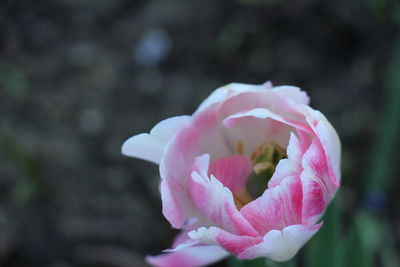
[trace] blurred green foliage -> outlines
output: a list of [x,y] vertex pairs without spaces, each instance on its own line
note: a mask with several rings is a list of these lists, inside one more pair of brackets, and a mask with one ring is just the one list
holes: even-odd
[[12,68],[6,69],[1,71],[3,75],[0,76],[0,85],[11,95],[15,97],[22,97],[27,93],[28,89],[28,80],[24,72],[14,67],[15,68],[11,67]]
[[341,228],[341,220],[340,213],[338,209],[338,195],[333,203],[329,206],[322,220],[324,224],[320,231],[318,233],[312,240],[308,246],[308,249],[306,254],[307,262],[307,266],[314,267],[324,266],[329,267],[336,267],[343,266],[343,245],[341,245],[342,241],[340,236]]
[[38,196],[43,188],[43,182],[39,162],[37,158],[29,153],[19,144],[9,136],[4,133],[5,132],[0,131],[0,153],[4,154],[7,159],[12,162],[21,173],[21,177],[17,182],[14,188],[14,192],[13,192],[15,200],[19,205],[24,206],[29,204],[34,198]]

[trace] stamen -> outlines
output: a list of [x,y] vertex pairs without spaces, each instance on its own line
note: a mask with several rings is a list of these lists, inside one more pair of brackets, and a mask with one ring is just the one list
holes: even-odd
[[252,154],[251,156],[251,160],[254,161],[262,154],[265,146],[265,143],[262,144],[258,147],[256,149]]
[[275,165],[273,163],[269,162],[260,162],[262,163],[257,163],[253,166],[253,170],[256,174],[260,174],[264,172],[268,169],[272,169],[273,170],[275,169]]
[[275,171],[276,166],[281,159],[286,157],[286,153],[284,149],[274,142],[264,143],[259,146],[255,150],[251,155],[251,157],[253,168],[253,172],[249,179],[248,179],[246,187],[251,197],[256,198],[262,194],[266,189],[269,181],[273,175]]
[[249,194],[247,190],[246,189],[240,193],[234,194],[234,202],[238,210],[239,210],[245,205],[253,200],[253,199]]
[[240,139],[237,143],[236,149],[238,154],[243,154],[244,152],[243,145],[243,141],[241,140]]
[[[271,178],[275,170],[276,166],[281,159],[286,157],[286,151],[276,143],[271,142],[269,143],[264,143],[257,147],[250,157],[252,164],[253,173],[252,173],[247,181],[246,188],[242,191],[238,193],[233,194],[235,206],[239,210],[254,199],[258,197],[266,190],[268,182]],[[236,144],[236,150],[238,154],[244,154],[244,145],[242,140],[238,140]]]

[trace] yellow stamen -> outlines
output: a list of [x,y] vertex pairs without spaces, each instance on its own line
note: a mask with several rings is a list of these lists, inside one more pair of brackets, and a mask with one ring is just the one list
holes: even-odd
[[236,149],[238,154],[243,154],[244,152],[243,145],[243,141],[241,140],[240,139],[237,143]]
[[264,151],[265,144],[264,143],[262,144],[256,148],[256,150],[252,153],[251,158],[252,161],[255,161]]
[[239,211],[244,205],[245,205],[253,200],[253,198],[251,197],[246,189],[243,189],[245,190],[239,193],[235,194],[234,195],[234,201],[235,205]]
[[258,163],[253,166],[253,170],[256,174],[260,174],[269,168],[272,168],[270,169],[274,170],[275,166],[273,163],[269,162],[260,162],[262,163]]

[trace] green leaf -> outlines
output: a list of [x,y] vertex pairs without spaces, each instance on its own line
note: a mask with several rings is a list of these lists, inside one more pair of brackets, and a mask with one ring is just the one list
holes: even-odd
[[228,261],[230,267],[294,267],[296,266],[294,260],[291,260],[286,262],[280,263],[276,262],[263,258],[256,259],[252,260],[239,260],[233,256],[231,257],[230,257]]
[[370,167],[367,171],[367,191],[377,191],[387,189],[393,169],[395,160],[394,153],[397,144],[399,140],[400,126],[400,121],[398,117],[400,113],[400,42],[399,40],[395,47],[391,63],[388,70],[387,79],[383,109],[380,117],[381,119],[381,125],[378,125],[377,139],[373,150],[371,154]]
[[306,253],[307,267],[342,267],[343,257],[343,248],[342,241],[340,238],[341,227],[340,226],[340,214],[338,208],[338,197],[328,208],[323,219],[324,224],[320,230],[316,235],[311,241],[307,248]]
[[361,217],[357,216],[354,224],[351,228],[348,233],[348,237],[346,247],[347,247],[346,254],[346,266],[355,266],[372,267],[373,259],[371,251],[368,248],[367,236],[364,234],[369,233],[365,230],[369,229],[370,225],[368,221],[358,219]]
[[233,256],[229,258],[228,263],[229,261],[229,266],[234,267],[267,267],[265,258],[261,258],[252,260],[240,260]]

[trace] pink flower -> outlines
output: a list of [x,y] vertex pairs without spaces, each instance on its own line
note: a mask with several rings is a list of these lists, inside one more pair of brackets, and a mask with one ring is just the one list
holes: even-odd
[[160,165],[161,182],[160,187],[164,215],[174,228],[182,229],[171,248],[163,254],[146,258],[152,266],[169,267],[192,267],[210,264],[232,254],[241,259],[264,257],[277,261],[288,261],[322,226],[320,219],[340,184],[340,141],[334,129],[322,113],[308,106],[309,97],[297,87],[287,86],[273,87],[269,82],[262,85],[230,84],[214,91],[200,106],[192,116],[173,117],[160,122],[147,134],[141,134],[131,137],[122,145],[122,154],[150,161]]

